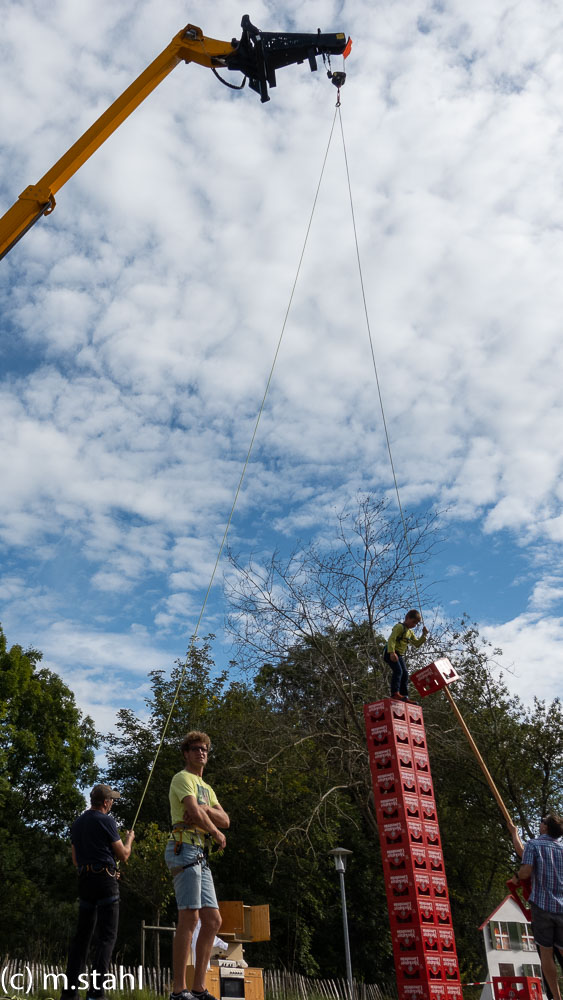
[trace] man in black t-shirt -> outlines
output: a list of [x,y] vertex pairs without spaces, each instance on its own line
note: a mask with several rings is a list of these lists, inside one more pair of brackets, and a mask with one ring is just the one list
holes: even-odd
[[[61,1000],[78,1000],[78,989],[87,986],[87,1000],[99,1000],[105,996],[103,982],[109,968],[117,934],[119,911],[119,896],[116,862],[129,860],[134,831],[127,831],[124,843],[120,838],[115,820],[110,814],[114,800],[121,795],[105,784],[94,786],[90,795],[91,808],[80,815],[71,827],[72,858],[78,872],[79,912],[77,928],[69,953],[66,977],[66,988],[62,991]],[[92,972],[90,977],[83,975],[94,930],[96,931],[92,962]]]

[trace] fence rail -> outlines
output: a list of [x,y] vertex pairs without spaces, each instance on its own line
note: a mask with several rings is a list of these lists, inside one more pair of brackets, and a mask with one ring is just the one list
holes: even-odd
[[[284,971],[264,970],[265,1000],[398,1000],[395,984],[367,984],[354,982],[352,997],[346,980],[308,977]],[[64,968],[58,965],[5,958],[0,961],[0,996],[25,1000],[35,1000],[39,997],[49,996],[55,998],[60,997]],[[157,998],[165,996],[170,992],[172,978],[170,969],[166,967],[157,968],[146,966],[128,967],[113,964],[110,971],[115,978],[115,989],[107,990],[108,996],[125,997],[141,990],[144,995]]]

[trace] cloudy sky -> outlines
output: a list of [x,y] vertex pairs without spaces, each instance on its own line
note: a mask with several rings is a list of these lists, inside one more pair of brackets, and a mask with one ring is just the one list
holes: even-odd
[[[563,409],[563,12],[553,0],[339,0],[256,0],[251,10],[227,0],[185,6],[176,0],[52,0],[2,0],[0,193],[5,209],[47,169],[189,21],[214,38],[238,37],[244,12],[264,30],[343,31],[355,40],[342,93],[342,114],[369,317],[402,501],[407,510],[444,508],[447,542],[427,574],[436,583],[430,615],[468,613],[504,654],[511,688],[525,699],[558,695],[563,632],[562,513]],[[166,668],[185,651],[207,588],[284,320],[334,116],[336,92],[322,70],[312,75],[307,65],[285,68],[266,106],[251,91],[228,91],[203,67],[180,65],[57,195],[57,205],[0,264],[1,329],[0,340],[0,617],[9,642],[42,648],[46,665],[60,673],[101,729],[110,728],[117,706],[139,706],[151,667]],[[278,362],[232,529],[233,546],[274,548],[325,530],[333,515],[361,490],[394,497],[363,312],[341,136],[337,125]],[[200,633],[217,632],[219,660],[229,652],[222,633],[221,568]]]

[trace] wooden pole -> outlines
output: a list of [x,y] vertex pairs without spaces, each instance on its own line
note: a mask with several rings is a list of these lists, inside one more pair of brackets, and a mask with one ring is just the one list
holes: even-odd
[[512,819],[495,784],[489,771],[458,708],[449,690],[447,685],[444,690],[460,725],[482,770],[488,784],[502,813],[505,820],[509,826],[513,825]]

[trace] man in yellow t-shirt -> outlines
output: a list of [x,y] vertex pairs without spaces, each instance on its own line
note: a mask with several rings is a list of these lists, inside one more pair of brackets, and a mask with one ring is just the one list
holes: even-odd
[[[173,989],[170,1000],[216,1000],[206,989],[205,978],[213,943],[221,922],[212,876],[207,861],[208,848],[214,840],[222,850],[227,842],[222,830],[230,826],[229,817],[221,806],[212,788],[202,778],[210,746],[209,736],[203,732],[191,731],[184,738],[180,746],[186,766],[172,778],[169,794],[173,831],[165,852],[166,862],[173,876],[178,912],[178,922],[174,936],[173,953]],[[190,991],[186,990],[186,970],[193,934],[199,919],[201,926],[197,939],[193,986]]]
[[409,645],[419,648],[426,640],[428,629],[423,624],[422,635],[417,638],[413,630],[423,621],[419,610],[413,609],[406,614],[404,621],[396,624],[393,629],[385,647],[383,659],[388,663],[392,670],[391,685],[391,698],[407,701],[409,676],[405,655]]

